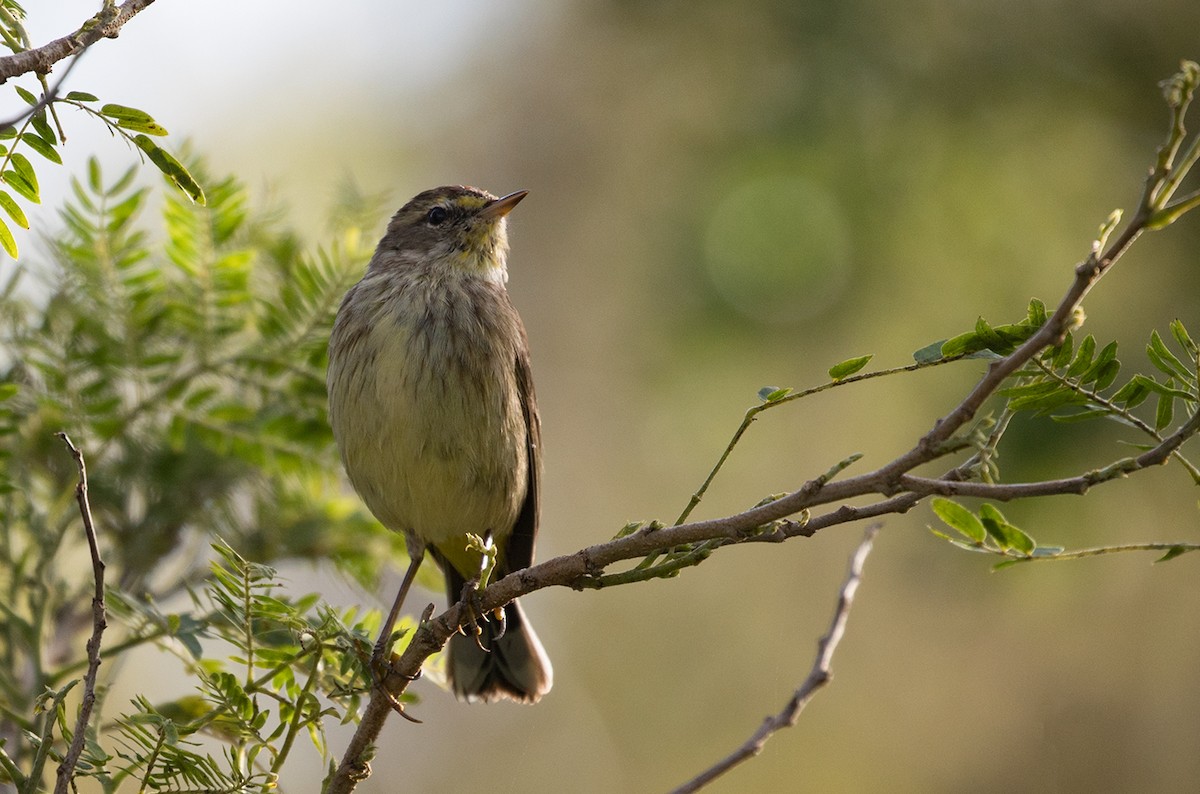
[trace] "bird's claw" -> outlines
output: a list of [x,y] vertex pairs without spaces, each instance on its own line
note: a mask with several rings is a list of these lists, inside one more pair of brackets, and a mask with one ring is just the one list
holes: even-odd
[[498,622],[498,629],[492,637],[493,642],[503,637],[506,631],[506,620],[503,608],[492,610],[490,616],[483,610],[480,598],[479,579],[474,579],[465,583],[460,596],[460,602],[463,612],[464,618],[460,623],[459,632],[465,635],[473,637],[478,647],[485,652],[490,652],[489,648],[485,647],[481,639],[483,631],[479,623],[481,619],[485,621],[490,619]]

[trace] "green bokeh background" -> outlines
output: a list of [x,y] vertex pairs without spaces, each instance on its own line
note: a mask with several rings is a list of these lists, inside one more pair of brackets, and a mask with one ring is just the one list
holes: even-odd
[[[814,386],[832,363],[870,351],[880,367],[907,363],[917,347],[971,328],[977,316],[1016,322],[1033,296],[1054,304],[1110,210],[1133,205],[1167,118],[1156,83],[1200,51],[1200,5],[1191,0],[1016,2],[582,2],[440,4],[300,4],[279,16],[210,13],[184,40],[178,4],[156,4],[88,58],[100,77],[147,46],[154,69],[124,72],[120,101],[146,108],[222,170],[238,171],[288,203],[318,243],[322,208],[343,173],[402,202],[422,188],[451,181],[532,193],[512,217],[511,292],[529,327],[545,429],[546,471],[542,559],[606,539],[630,519],[675,518],[762,386]],[[925,506],[885,521],[829,687],[762,755],[715,785],[712,791],[1191,791],[1200,777],[1200,628],[1196,558],[1151,568],[1151,557],[1131,555],[990,573],[988,560],[948,548],[924,529],[933,519]],[[391,721],[365,792],[409,791],[664,791],[740,745],[805,677],[860,530],[851,525],[787,544],[730,549],[674,580],[601,592],[542,591],[525,602],[556,665],[556,688],[537,708],[464,706],[422,683],[421,726]],[[907,449],[971,384],[982,368],[967,363],[820,396],[768,414],[749,433],[696,515],[725,515],[797,485],[855,451],[862,472]],[[1075,496],[1006,506],[1006,515],[1044,543],[1076,547],[1132,540],[1196,541],[1198,497],[1181,469],[1170,467]],[[1200,331],[1200,217],[1144,239],[1087,301],[1089,332],[1121,341],[1127,366],[1137,361],[1150,329],[1176,317]],[[1075,474],[1127,454],[1118,429],[1041,424],[1017,424],[1000,461],[1009,480]],[[320,586],[336,603],[387,603],[397,579],[365,595],[328,571],[288,569],[299,590]],[[289,769],[284,787],[305,792],[322,773],[315,760]],[[204,74],[226,61],[245,64],[235,84]],[[91,152],[72,140],[77,163]]]

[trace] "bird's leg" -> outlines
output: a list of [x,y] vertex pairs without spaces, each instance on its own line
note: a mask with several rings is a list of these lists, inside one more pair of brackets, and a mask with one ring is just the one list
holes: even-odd
[[[480,619],[487,621],[490,617],[483,611],[479,596],[480,591],[488,585],[496,571],[499,552],[491,530],[487,530],[483,536],[467,533],[467,550],[480,553],[479,576],[465,583],[460,595],[460,601],[466,617],[460,622],[464,629],[468,626],[478,645],[483,651],[488,651],[480,639],[483,633],[478,623]],[[498,622],[498,629],[491,638],[494,642],[504,636],[506,629],[506,622],[503,607],[492,611],[490,618]]]
[[405,536],[407,549],[410,559],[410,563],[376,644],[372,657],[372,665],[377,671],[386,669],[392,640],[391,636],[407,593],[414,581],[425,554],[425,544],[410,534]]

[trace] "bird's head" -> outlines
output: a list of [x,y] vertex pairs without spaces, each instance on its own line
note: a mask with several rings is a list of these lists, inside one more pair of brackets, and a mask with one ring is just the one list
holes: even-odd
[[379,253],[390,253],[387,257],[376,256],[376,262],[388,261],[388,266],[420,266],[468,273],[502,281],[506,279],[506,259],[508,248],[505,216],[527,195],[527,191],[518,191],[499,198],[483,190],[466,186],[444,186],[422,192],[409,201],[393,216],[379,247]]

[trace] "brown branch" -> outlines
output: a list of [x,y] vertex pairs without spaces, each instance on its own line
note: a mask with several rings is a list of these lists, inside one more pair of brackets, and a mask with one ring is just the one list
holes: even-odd
[[795,725],[801,713],[813,696],[830,681],[832,658],[844,634],[850,611],[860,582],[865,561],[871,550],[879,528],[878,524],[868,527],[863,539],[852,556],[848,575],[839,592],[837,604],[829,630],[819,641],[816,657],[807,677],[780,712],[767,718],[755,733],[741,746],[732,753],[697,776],[673,790],[672,794],[690,794],[701,789],[735,766],[761,753],[767,741],[778,731]]
[[83,454],[73,444],[65,432],[58,432],[57,436],[61,438],[76,461],[79,477],[75,492],[87,539],[92,560],[94,584],[94,593],[92,601],[93,621],[93,633],[86,645],[88,665],[84,678],[84,691],[69,749],[58,767],[55,794],[66,794],[71,786],[71,780],[83,749],[86,732],[96,697],[95,689],[98,670],[101,663],[100,652],[101,639],[106,627],[106,607],[104,599],[104,577],[105,565],[100,555],[88,497],[87,473]]
[[127,0],[119,6],[107,5],[94,16],[85,22],[74,32],[36,48],[0,57],[0,84],[13,77],[32,72],[39,74],[48,74],[56,63],[81,52],[102,38],[116,38],[124,24],[134,16],[154,2],[154,0]]

